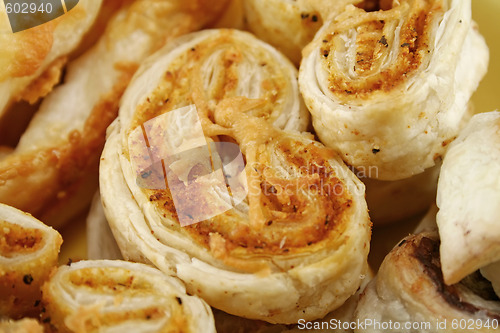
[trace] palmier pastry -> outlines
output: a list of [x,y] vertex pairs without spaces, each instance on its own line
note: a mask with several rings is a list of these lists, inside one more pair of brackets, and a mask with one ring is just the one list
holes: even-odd
[[69,266],[61,266],[43,287],[43,302],[45,309],[41,320],[52,330],[58,332],[114,332],[126,330],[133,332],[215,332],[213,315],[209,306],[197,297],[187,295],[184,287],[177,279],[164,275],[161,271],[143,264],[114,260],[96,260],[73,263]]
[[339,13],[349,4],[361,3],[363,0],[337,0],[333,1],[323,0],[299,0],[295,1],[285,0],[244,0],[245,16],[249,30],[258,37],[274,46],[282,52],[288,57],[297,65],[300,63],[302,50],[313,38],[324,22],[331,16]]
[[433,166],[457,134],[463,123],[462,119],[467,114],[469,98],[486,72],[489,54],[484,40],[471,20],[471,1],[435,0],[402,0],[390,2],[377,11],[369,11],[353,6],[347,6],[344,12],[327,22],[304,52],[304,58],[300,66],[299,82],[305,102],[312,114],[314,127],[318,136],[323,143],[341,153],[344,160],[357,169],[374,167],[378,168],[377,178],[383,180],[398,180],[420,173]]
[[[49,22],[21,31],[15,31],[15,25],[24,20],[21,16],[28,17],[30,13],[15,15],[13,3],[5,3],[13,6],[9,9],[0,5],[0,118],[14,101],[25,100],[33,103],[50,92],[53,86],[59,82],[60,74],[66,60],[66,56],[76,48],[94,21],[99,11],[102,0],[80,0],[65,15],[61,3],[35,3],[37,10],[44,10],[37,16],[31,13],[32,18],[54,15],[58,12],[62,15]],[[50,14],[47,6],[51,5]],[[6,15],[10,11],[11,15]],[[9,25],[9,16],[11,20]]]
[[106,216],[125,259],[151,262],[165,272],[179,277],[186,284],[188,292],[201,296],[211,305],[232,314],[275,323],[296,323],[299,318],[310,320],[320,318],[337,308],[357,290],[366,267],[370,230],[363,185],[334,152],[297,130],[302,121],[299,100],[294,88],[292,65],[272,59],[280,54],[245,32],[215,29],[186,36],[163,49],[142,66],[123,97],[118,119],[110,128],[100,167],[100,188]]
[[444,282],[440,264],[439,251],[439,240],[437,232],[426,232],[407,237],[394,247],[384,260],[375,279],[370,282],[361,296],[355,315],[355,321],[363,324],[356,327],[355,332],[382,332],[395,331],[404,333],[409,332],[463,332],[470,330],[477,332],[498,332],[498,324],[500,320],[500,301],[493,291],[491,284],[487,281],[477,272],[456,284],[448,285]]
[[60,226],[72,216],[87,207],[96,189],[98,161],[104,142],[106,128],[116,116],[120,98],[134,72],[142,61],[172,38],[198,29],[217,17],[226,1],[217,2],[197,0],[136,0],[121,8],[109,24],[106,31],[95,46],[69,65],[65,82],[46,98],[13,153],[0,162],[0,201],[30,212],[52,226]]
[[51,271],[57,264],[59,250],[62,240],[58,232],[37,220],[30,215],[0,203],[0,317],[5,316],[18,319],[24,316],[35,316],[40,312],[41,286],[48,278]]
[[444,279],[449,285],[457,282],[478,269],[500,260],[500,208],[498,204],[500,196],[500,112],[491,112],[475,115],[456,140],[451,145],[444,159],[438,185],[437,203],[439,210],[436,217],[441,241],[441,261]]

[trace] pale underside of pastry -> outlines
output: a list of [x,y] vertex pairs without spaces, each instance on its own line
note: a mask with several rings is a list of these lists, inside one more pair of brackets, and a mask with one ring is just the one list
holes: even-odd
[[[457,284],[447,286],[443,279],[440,267],[439,254],[439,240],[437,232],[425,232],[418,235],[410,236],[402,240],[388,255],[381,266],[377,275],[368,285],[360,298],[355,314],[355,320],[364,323],[371,322],[371,324],[358,326],[355,332],[385,332],[392,330],[403,333],[410,332],[453,332],[464,331],[452,326],[453,322],[475,323],[473,327],[474,332],[498,332],[496,324],[500,318],[500,301],[493,291],[490,284],[477,272]],[[386,328],[392,323],[391,329]]]
[[497,262],[490,264],[487,266],[480,269],[481,274],[487,279],[490,281],[498,297],[500,297],[500,262]]
[[64,83],[46,97],[13,153],[0,161],[0,201],[30,212],[53,226],[60,226],[71,217],[87,207],[97,187],[98,158],[104,144],[106,128],[117,115],[119,100],[132,76],[143,60],[170,40],[183,34],[197,30],[216,19],[224,7],[225,0],[214,4],[210,1],[196,0],[185,1],[177,0],[136,0],[120,8],[95,46],[69,65]]
[[500,260],[500,208],[498,204],[500,197],[500,112],[489,112],[475,115],[464,130],[450,147],[444,159],[438,186],[437,204],[439,208],[437,216],[437,222],[441,239],[441,256],[444,278],[448,284],[456,283],[469,274],[484,266]]
[[[378,226],[406,220],[426,211],[435,201],[440,165],[437,165],[424,171],[424,172],[405,179],[393,181],[384,181],[370,178],[370,172],[365,172],[357,171],[366,186],[366,197],[371,219],[374,225]],[[375,168],[372,172],[376,172]]]
[[248,29],[258,37],[274,46],[282,52],[297,65],[300,63],[302,50],[313,38],[324,22],[331,16],[337,14],[343,10],[346,5],[359,3],[363,0],[338,0],[334,1],[322,0],[300,0],[296,1],[286,0],[244,0],[245,16]]
[[418,234],[424,232],[438,231],[437,230],[436,215],[438,211],[437,204],[432,204],[434,205],[431,205],[427,212],[423,217],[415,228],[413,232],[413,234]]
[[313,41],[304,51],[304,58],[300,67],[299,82],[305,102],[312,114],[314,128],[323,143],[341,153],[344,161],[357,168],[378,167],[378,180],[398,180],[420,173],[434,165],[458,133],[468,112],[468,101],[487,69],[489,53],[484,40],[471,20],[470,1],[448,0],[423,1],[419,0],[393,1],[392,6],[384,10],[369,12],[353,6],[347,6],[345,11],[325,24]]
[[86,221],[86,227],[87,235],[86,233],[87,247],[87,258],[92,260],[107,259],[113,260],[118,259],[124,259],[114,238],[111,230],[105,216],[101,202],[101,198],[98,191],[94,196]]
[[140,333],[151,332],[215,332],[213,315],[208,305],[196,296],[188,296],[183,285],[176,278],[165,275],[155,268],[142,264],[116,260],[91,260],[73,263],[69,266],[61,266],[43,287],[43,302],[46,310],[43,314],[44,322],[51,325],[59,332],[136,332]]
[[[299,318],[310,320],[321,318],[339,306],[357,291],[366,268],[370,231],[363,185],[334,153],[298,130],[302,122],[298,93],[293,89],[295,77],[289,71],[294,68],[290,63],[272,60],[280,54],[245,32],[220,30],[203,32],[181,38],[178,45],[169,45],[154,56],[140,69],[122,99],[119,117],[110,128],[100,167],[100,186],[104,209],[114,235],[125,259],[151,262],[166,273],[175,274],[186,283],[188,292],[201,296],[211,305],[232,314],[275,323],[296,323]],[[244,165],[224,164],[224,176],[216,155],[204,153],[203,146],[213,150],[219,144],[235,145],[245,161]]]
[[62,239],[58,232],[44,224],[30,215],[9,206],[0,203],[0,317],[7,316],[18,319],[24,316],[36,316],[40,311],[39,301],[41,296],[40,287],[48,278],[51,271],[57,264],[58,254]]
[[227,28],[244,30],[245,26],[245,17],[244,0],[228,0],[227,6],[223,13],[218,20],[209,26],[209,28]]
[[7,46],[0,49],[0,121],[7,108],[15,101],[24,100],[33,103],[50,92],[53,86],[58,83],[62,68],[66,61],[66,57],[77,47],[84,35],[91,26],[95,19],[101,6],[101,0],[79,0],[76,6],[63,15],[49,22],[27,30],[13,33],[9,24],[6,8],[2,5],[0,9],[0,45]]
[[214,310],[214,314],[216,325],[217,333],[232,333],[236,332],[241,333],[298,333],[303,331],[321,333],[353,333],[352,324],[354,312],[358,303],[359,297],[366,286],[373,277],[373,273],[369,270],[364,277],[361,285],[355,294],[348,299],[341,307],[329,313],[323,318],[313,321],[298,320],[298,323],[289,325],[277,324],[270,324],[262,321],[252,320],[240,317],[233,316],[218,310]]

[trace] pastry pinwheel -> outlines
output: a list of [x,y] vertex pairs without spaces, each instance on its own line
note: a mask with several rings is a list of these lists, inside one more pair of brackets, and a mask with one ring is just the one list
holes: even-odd
[[399,0],[388,4],[380,10],[370,11],[350,5],[340,14],[327,22],[304,51],[304,57],[300,65],[299,81],[304,100],[312,115],[313,125],[320,140],[326,145],[339,152],[347,163],[358,169],[378,168],[376,178],[383,180],[399,180],[420,173],[436,164],[444,153],[448,145],[458,134],[469,114],[469,99],[487,70],[489,53],[485,42],[471,18],[471,0]]
[[143,264],[114,260],[90,260],[59,267],[43,288],[43,302],[45,309],[41,320],[54,331],[61,332],[114,332],[127,330],[131,332],[206,332],[215,333],[213,314],[209,306],[199,298],[187,295],[184,286],[175,278],[167,276],[155,268]]
[[188,291],[205,299],[210,305],[235,315],[277,323],[296,323],[299,318],[309,320],[321,318],[344,303],[358,289],[367,266],[366,259],[369,247],[370,226],[364,194],[364,186],[334,152],[299,131],[307,125],[296,84],[295,68],[276,50],[247,33],[234,30],[212,30],[182,37],[155,54],[139,70],[123,97],[117,121],[110,128],[100,166],[100,187],[104,210],[112,231],[125,259],[150,262],[168,274],[174,274],[184,282]]
[[40,313],[41,287],[48,278],[52,269],[56,267],[62,239],[58,232],[28,214],[6,205],[0,203],[0,317],[5,316],[17,319],[27,316],[36,316]]

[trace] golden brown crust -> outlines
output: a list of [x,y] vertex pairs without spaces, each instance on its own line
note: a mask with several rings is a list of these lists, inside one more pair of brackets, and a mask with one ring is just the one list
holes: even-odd
[[[106,129],[116,116],[120,99],[140,61],[176,36],[198,29],[213,18],[223,7],[224,0],[212,6],[208,1],[135,1],[122,10],[126,17],[117,17],[112,21],[101,42],[115,52],[121,42],[133,40],[138,30],[148,33],[148,48],[131,61],[109,60],[103,66],[103,70],[108,71],[114,80],[109,90],[100,92],[101,96],[84,111],[87,114],[74,117],[86,119],[83,125],[64,124],[64,130],[71,129],[65,137],[55,139],[36,148],[13,154],[0,165],[0,200],[6,203],[31,213],[52,225],[59,226],[68,218],[69,213],[65,212],[61,215],[60,210],[70,206],[73,211],[80,211],[88,205],[97,185],[98,160],[104,144]],[[33,100],[45,91],[56,76],[54,71],[49,71],[47,80],[43,78],[30,87],[29,99]],[[67,112],[66,109],[59,110],[53,105],[45,109],[43,103],[42,108],[51,122],[57,122],[57,118],[50,113]],[[83,100],[81,96],[89,88],[80,86],[80,91],[70,92]],[[89,57],[95,56],[105,48],[96,48],[89,51]],[[67,96],[56,95],[56,98],[49,99],[48,103]],[[74,81],[85,81],[75,74]],[[74,17],[82,15],[72,11]],[[122,59],[127,59],[127,55],[121,55]],[[68,81],[68,85],[78,85]],[[47,138],[54,134],[47,133]],[[38,142],[31,144],[38,146]],[[163,19],[168,16],[168,20]]]
[[[56,209],[65,203],[67,199],[80,184],[85,175],[97,171],[98,165],[98,159],[104,143],[106,128],[116,116],[118,109],[118,102],[129,81],[136,69],[135,65],[122,66],[123,74],[112,92],[103,97],[89,115],[82,132],[75,130],[71,132],[66,142],[62,142],[56,146],[25,154],[14,154],[5,159],[0,167],[0,193],[5,203],[14,205],[18,208],[41,218],[49,214],[51,209]],[[33,191],[37,192],[36,196],[26,196],[23,191],[28,186]]]
[[62,72],[63,68],[67,61],[67,57],[65,56],[57,59],[36,79],[24,90],[18,98],[26,101],[32,104],[36,103],[40,98],[44,97],[51,92],[53,87],[59,82]]
[[3,46],[9,44],[9,48],[3,48],[0,52],[0,64],[3,68],[0,74],[0,82],[5,80],[10,77],[18,77],[29,76],[35,74],[42,64],[50,50],[53,43],[53,34],[58,22],[54,20],[50,22],[33,28],[28,30],[18,32],[14,35],[2,34],[4,40],[0,40]]

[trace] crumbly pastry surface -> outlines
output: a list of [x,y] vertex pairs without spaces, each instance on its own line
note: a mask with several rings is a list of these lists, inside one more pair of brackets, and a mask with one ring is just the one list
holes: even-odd
[[437,219],[441,241],[441,256],[444,278],[447,283],[455,283],[478,269],[500,260],[500,226],[498,220],[500,209],[498,205],[500,198],[500,112],[489,112],[474,116],[450,147],[445,157],[438,185],[437,204],[439,208]]
[[88,206],[96,189],[98,160],[104,144],[106,128],[117,115],[119,100],[135,71],[145,58],[175,37],[197,30],[218,17],[224,6],[225,1],[219,1],[213,5],[211,1],[195,0],[153,0],[128,1],[120,8],[95,46],[69,65],[64,83],[43,100],[39,110],[24,133],[15,151],[0,162],[0,201],[31,213],[57,228]]
[[36,316],[40,313],[41,286],[48,278],[51,271],[57,264],[58,255],[62,240],[58,232],[28,214],[0,203],[0,317],[5,316],[18,319],[25,316]]
[[[186,283],[188,291],[204,298],[210,305],[236,315],[278,323],[296,323],[300,317],[310,320],[320,318],[339,306],[357,290],[366,267],[370,230],[363,185],[333,152],[306,135],[298,132],[300,113],[289,113],[281,123],[282,114],[294,109],[281,106],[299,100],[293,93],[283,100],[286,90],[277,91],[274,86],[294,86],[287,81],[295,76],[287,74],[294,67],[266,60],[275,56],[272,49],[246,33],[226,30],[215,30],[181,38],[178,46],[168,46],[153,57],[139,72],[127,90],[121,105],[119,119],[112,125],[101,161],[100,184],[105,212],[118,244],[126,259],[151,262],[165,272],[176,275]],[[229,142],[237,144],[247,164],[242,171],[248,182],[248,196],[233,207],[201,222],[182,227],[179,221],[224,205],[220,189],[211,182],[214,178],[193,181],[207,161],[195,153],[189,153],[184,160],[164,159],[168,182],[155,170],[137,173],[155,160],[160,160],[169,142],[173,142],[174,149],[181,149],[189,140],[193,141],[195,128],[186,125],[189,118],[177,116],[179,110],[190,110],[190,115],[199,117],[202,133],[201,146],[213,142]],[[140,148],[140,128],[150,130],[151,161]],[[204,194],[204,198],[190,199],[191,193],[183,188],[185,181]],[[167,131],[158,121],[169,116]],[[183,199],[180,206],[174,204],[174,193]],[[140,184],[164,185],[155,189]],[[154,138],[165,138],[154,144]],[[284,131],[276,126],[293,130]]]
[[5,6],[0,6],[0,45],[9,45],[0,49],[0,119],[11,103],[23,99],[33,103],[50,92],[53,86],[58,83],[61,69],[65,62],[65,57],[75,49],[96,18],[101,5],[102,0],[80,0],[76,6],[66,14],[42,25],[23,31],[12,33]]
[[[400,326],[399,332],[464,332],[468,329],[460,329],[460,323],[474,323],[472,329],[476,332],[498,332],[497,324],[500,319],[500,300],[494,292],[491,285],[477,272],[456,284],[446,286],[442,274],[439,255],[439,240],[437,232],[423,232],[423,233],[406,237],[390,252],[383,262],[375,279],[370,282],[361,297],[355,313],[355,320],[363,322],[367,319],[380,323],[399,322]],[[371,325],[357,328],[356,332],[385,332],[382,326]],[[413,324],[429,323],[430,327],[418,326],[413,326]],[[446,327],[437,325],[438,322],[442,323],[446,320]],[[451,325],[455,322],[459,325],[455,328]],[[410,327],[405,327],[405,323],[410,323]]]
[[176,278],[165,275],[157,269],[143,264],[114,260],[90,260],[73,263],[69,266],[61,266],[43,287],[43,300],[45,311],[42,317],[49,331],[64,332],[115,332],[119,331],[142,332],[215,332],[213,315],[208,305],[200,299],[186,294],[184,286]]
[[470,1],[446,0],[425,1],[421,0],[395,1],[378,11],[369,11],[353,6],[346,7],[345,11],[325,24],[313,41],[304,51],[304,56],[300,69],[299,81],[305,102],[312,114],[314,127],[321,141],[341,153],[344,160],[357,168],[377,167],[379,180],[398,180],[417,174],[434,165],[461,128],[463,117],[467,114],[469,98],[486,72],[488,61],[488,48],[471,19]]

